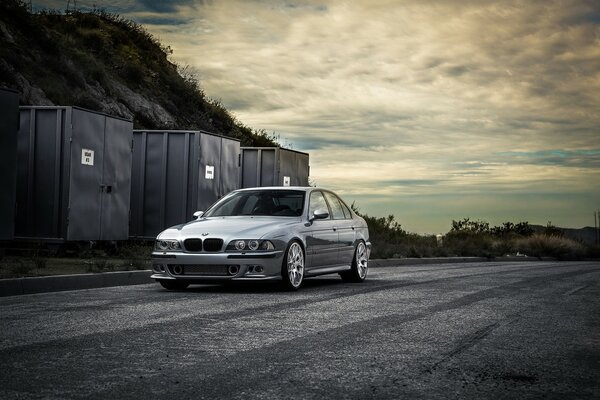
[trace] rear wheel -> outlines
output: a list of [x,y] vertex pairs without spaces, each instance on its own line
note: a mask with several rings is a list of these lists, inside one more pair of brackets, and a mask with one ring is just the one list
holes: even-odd
[[349,282],[360,282],[364,281],[367,275],[368,269],[368,258],[366,244],[361,240],[356,247],[354,256],[351,268],[351,270],[344,272],[340,274],[343,280]]
[[298,241],[292,241],[288,246],[282,264],[282,276],[284,287],[289,290],[296,290],[301,286],[304,276],[305,259],[302,247]]
[[185,281],[174,280],[159,280],[159,282],[165,289],[172,290],[182,290],[186,289],[189,285],[189,283]]

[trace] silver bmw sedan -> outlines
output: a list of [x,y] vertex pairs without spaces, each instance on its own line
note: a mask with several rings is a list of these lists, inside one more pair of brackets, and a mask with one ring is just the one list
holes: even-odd
[[152,277],[168,290],[182,290],[191,284],[236,281],[280,280],[288,290],[297,290],[302,285],[304,278],[325,274],[338,273],[344,281],[361,282],[367,277],[368,262],[371,246],[367,224],[363,218],[357,215],[334,193],[326,189],[309,187],[264,187],[237,190],[228,194],[204,212],[198,210],[193,221],[166,229],[158,235],[152,255],[153,273]]

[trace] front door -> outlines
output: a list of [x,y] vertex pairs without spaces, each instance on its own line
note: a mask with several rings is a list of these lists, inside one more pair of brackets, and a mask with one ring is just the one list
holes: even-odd
[[[331,219],[331,214],[328,219],[314,220],[309,228],[309,232],[307,236],[307,256],[311,261],[310,266],[307,270],[337,265],[338,249],[338,240],[339,236],[335,226],[335,221]],[[318,191],[311,192],[309,202],[309,216],[312,216],[315,210],[320,209],[329,211],[328,207],[322,192]]]

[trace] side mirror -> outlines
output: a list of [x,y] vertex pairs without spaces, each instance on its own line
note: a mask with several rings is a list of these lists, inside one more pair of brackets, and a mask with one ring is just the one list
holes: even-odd
[[193,213],[193,215],[194,219],[199,219],[203,214],[204,216],[204,212],[202,211],[197,211]]
[[311,223],[314,220],[321,219],[325,219],[329,218],[329,214],[327,210],[323,209],[318,209],[314,211],[313,215],[310,219]]

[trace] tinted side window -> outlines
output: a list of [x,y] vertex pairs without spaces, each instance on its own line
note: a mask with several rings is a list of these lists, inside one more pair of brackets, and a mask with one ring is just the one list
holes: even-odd
[[341,205],[345,215],[346,219],[350,219],[352,218],[352,214],[350,210],[343,201],[340,200]]
[[325,192],[325,196],[331,208],[332,215],[333,219],[345,219],[345,217],[343,209],[341,204],[339,200],[334,194],[327,192]]
[[316,191],[311,193],[310,197],[309,212],[309,217],[312,216],[315,210],[320,209],[326,210],[329,212],[325,199],[323,196],[322,192]]

